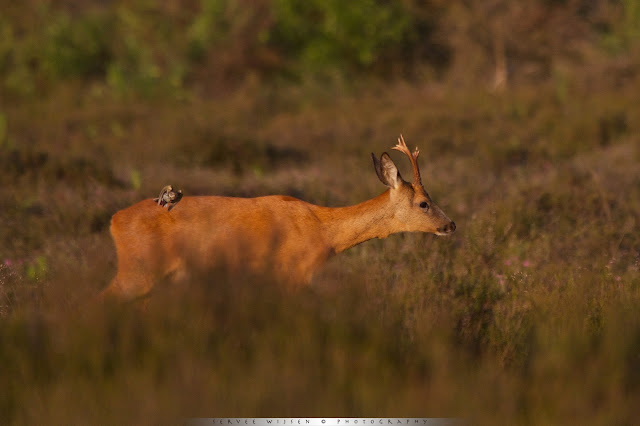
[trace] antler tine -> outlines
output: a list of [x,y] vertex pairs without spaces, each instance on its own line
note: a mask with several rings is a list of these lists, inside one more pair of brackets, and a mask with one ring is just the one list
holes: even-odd
[[413,184],[422,186],[419,168],[417,161],[419,154],[419,149],[416,147],[413,153],[409,150],[406,144],[402,135],[402,133],[398,139],[398,144],[391,148],[405,154],[409,157],[413,170],[414,180]]

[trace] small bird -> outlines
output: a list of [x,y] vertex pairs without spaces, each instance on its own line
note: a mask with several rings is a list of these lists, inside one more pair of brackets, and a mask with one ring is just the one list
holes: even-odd
[[174,191],[172,185],[166,185],[161,191],[158,198],[154,198],[154,202],[157,202],[157,206],[165,207],[170,210],[180,201],[183,195],[181,190]]

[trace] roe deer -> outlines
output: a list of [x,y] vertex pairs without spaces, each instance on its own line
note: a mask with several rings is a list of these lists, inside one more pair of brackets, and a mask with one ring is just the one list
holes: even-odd
[[117,212],[112,218],[110,230],[116,246],[118,266],[117,273],[110,285],[101,293],[100,298],[113,297],[122,300],[131,300],[147,295],[156,283],[167,279],[171,281],[188,277],[189,272],[209,270],[221,265],[231,271],[250,271],[257,274],[266,274],[290,285],[309,284],[314,273],[331,256],[370,239],[386,237],[391,234],[405,231],[433,233],[439,235],[451,234],[457,227],[432,200],[422,185],[417,161],[419,153],[417,147],[412,154],[401,135],[394,149],[406,154],[410,159],[413,171],[413,183],[405,182],[389,155],[385,151],[378,160],[372,153],[375,170],[380,181],[390,188],[379,196],[354,206],[335,208],[318,206],[287,196],[278,195],[253,198],[241,198],[217,196],[186,196],[172,209],[161,208],[150,198]]

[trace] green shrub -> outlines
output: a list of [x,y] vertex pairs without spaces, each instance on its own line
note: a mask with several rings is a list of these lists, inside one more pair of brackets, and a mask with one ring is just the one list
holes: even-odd
[[303,65],[312,68],[322,67],[328,64],[367,68],[380,58],[383,51],[401,42],[411,24],[409,15],[402,7],[400,3],[391,3],[381,7],[378,2],[371,0],[356,2],[345,2],[337,0],[323,1],[277,0],[274,4],[275,24],[270,36],[270,41],[278,48],[286,51],[294,57],[299,57]]
[[421,61],[427,62],[434,52],[424,52],[425,46],[440,51],[446,50],[446,46],[436,46],[432,39],[437,17],[429,3],[422,5],[417,13],[411,3],[395,2],[384,3],[373,0],[365,0],[357,2],[344,2],[337,0],[324,1],[276,0],[273,5],[274,25],[266,36],[266,42],[292,63],[299,73],[315,73],[336,70],[343,75],[365,71],[381,74],[407,70]]
[[44,40],[46,44],[43,48],[43,54],[44,68],[56,77],[62,78],[83,77],[104,77],[107,66],[112,59],[113,53],[110,44],[113,37],[113,20],[111,16],[104,14],[93,14],[74,19],[63,13],[60,17],[51,20],[51,25],[44,29]]

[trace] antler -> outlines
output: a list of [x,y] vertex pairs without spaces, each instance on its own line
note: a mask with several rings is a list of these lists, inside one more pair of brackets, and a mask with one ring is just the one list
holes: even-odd
[[412,154],[406,144],[402,135],[398,139],[398,144],[391,148],[405,154],[409,157],[413,170],[414,179],[413,180],[413,185],[417,185],[422,186],[419,168],[417,161],[419,155],[419,151],[417,146]]

